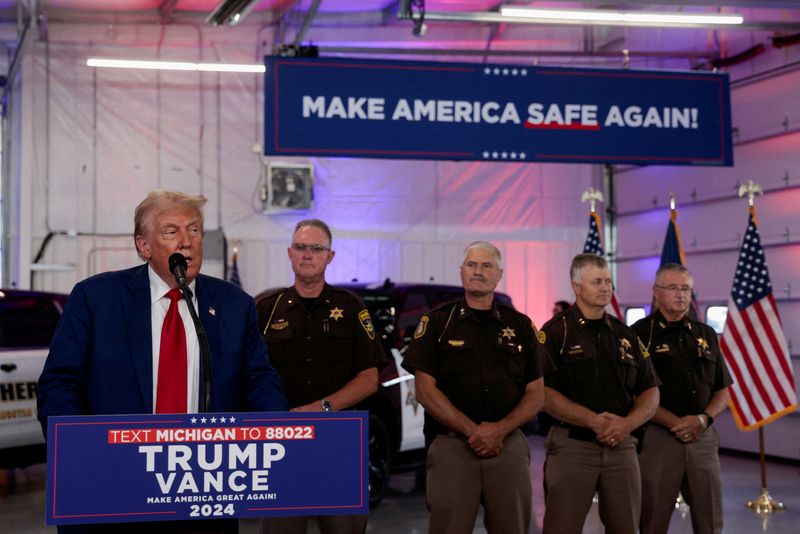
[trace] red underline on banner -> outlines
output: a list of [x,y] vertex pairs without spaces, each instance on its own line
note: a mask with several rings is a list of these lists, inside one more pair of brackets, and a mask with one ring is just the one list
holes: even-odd
[[529,129],[539,129],[562,130],[575,130],[596,131],[601,129],[600,125],[584,125],[579,123],[573,124],[534,124],[527,121],[524,124],[524,128]]

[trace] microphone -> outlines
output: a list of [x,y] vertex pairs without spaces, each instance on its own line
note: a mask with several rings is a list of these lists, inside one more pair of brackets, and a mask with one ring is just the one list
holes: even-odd
[[184,288],[188,286],[186,271],[188,267],[186,258],[180,253],[173,253],[169,258],[169,268],[178,283],[179,287]]
[[188,282],[186,272],[188,267],[186,258],[180,253],[174,253],[168,258],[169,269],[176,279],[183,294],[183,297],[187,304],[197,335],[200,349],[201,377],[203,384],[201,390],[203,403],[200,408],[203,413],[208,413],[211,409],[211,375],[212,371],[211,366],[211,352],[207,334],[203,325],[198,316],[192,300],[193,296],[188,286]]

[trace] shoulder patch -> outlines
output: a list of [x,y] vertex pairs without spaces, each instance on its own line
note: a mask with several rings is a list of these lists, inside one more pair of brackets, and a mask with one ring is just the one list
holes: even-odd
[[420,320],[416,329],[413,335],[413,339],[418,339],[424,336],[426,332],[428,321],[429,323],[429,318],[427,315],[423,315]]
[[371,341],[375,338],[375,329],[370,316],[368,310],[364,309],[359,312],[358,317],[361,324]]

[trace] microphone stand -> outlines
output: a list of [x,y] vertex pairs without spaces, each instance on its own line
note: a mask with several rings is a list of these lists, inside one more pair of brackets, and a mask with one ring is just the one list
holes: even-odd
[[189,310],[195,328],[199,343],[201,365],[203,373],[203,378],[202,405],[200,408],[201,413],[207,413],[211,411],[211,355],[210,346],[206,332],[203,325],[198,316],[193,303],[193,295],[187,284],[180,284],[180,288]]

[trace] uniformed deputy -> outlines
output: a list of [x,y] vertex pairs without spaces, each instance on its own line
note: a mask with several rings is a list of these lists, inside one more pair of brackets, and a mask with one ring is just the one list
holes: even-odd
[[543,404],[543,374],[553,369],[537,340],[536,331],[528,317],[496,301],[493,293],[501,277],[500,252],[491,243],[478,241],[467,246],[460,271],[465,294],[463,299],[439,306],[423,316],[406,353],[403,367],[416,375],[416,396],[425,408],[425,434],[429,447],[427,459],[427,501],[430,512],[429,533],[471,533],[481,504],[485,509],[484,523],[489,533],[528,533],[531,518],[530,449],[520,428],[534,417]]
[[[291,411],[328,411],[348,409],[375,392],[378,386],[378,371],[387,361],[368,313],[360,299],[349,291],[332,287],[325,282],[325,270],[334,257],[331,231],[325,223],[316,219],[300,221],[295,228],[288,254],[295,276],[294,285],[288,289],[276,290],[257,304],[259,324],[269,348],[270,361],[280,375]],[[335,515],[315,517],[322,534],[352,534],[365,532],[367,515]],[[308,517],[283,517],[262,519],[262,533],[306,533]]]
[[542,327],[546,349],[556,363],[557,371],[545,377],[545,410],[558,421],[549,432],[544,478],[546,503],[543,531],[547,534],[580,534],[595,493],[599,494],[599,512],[606,531],[618,534],[635,534],[639,526],[641,482],[635,440],[630,434],[650,418],[658,405],[658,381],[649,360],[641,350],[634,332],[617,319],[604,313],[613,292],[610,272],[605,258],[592,254],[580,254],[573,259],[570,270],[571,280],[576,299],[573,306],[553,318]]
[[634,324],[633,328],[651,355],[652,362],[662,382],[660,388],[660,404],[646,433],[639,458],[642,478],[642,507],[641,530],[643,534],[667,533],[679,490],[690,507],[693,532],[706,534],[722,532],[723,523],[720,466],[718,454],[719,437],[711,424],[727,406],[728,388],[732,380],[720,351],[716,333],[708,326],[689,317],[693,280],[688,270],[679,264],[666,264],[657,271],[653,291],[657,306],[656,312]]

